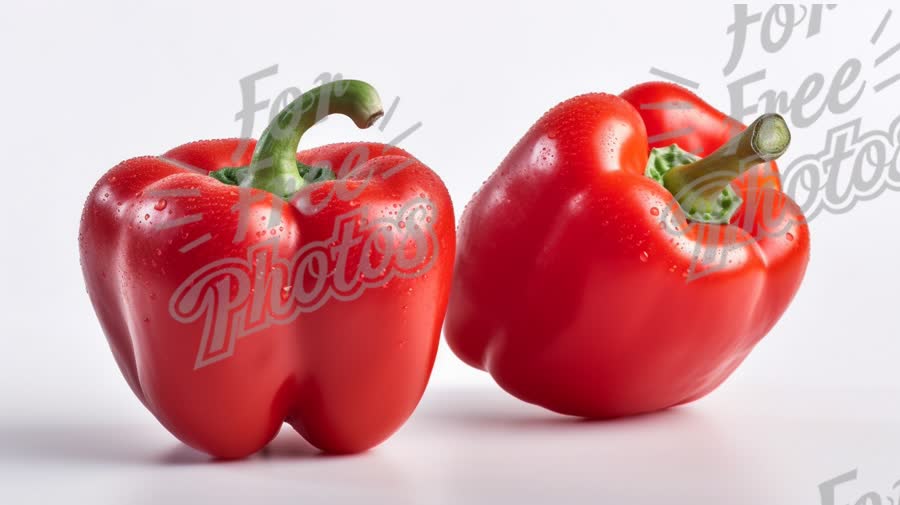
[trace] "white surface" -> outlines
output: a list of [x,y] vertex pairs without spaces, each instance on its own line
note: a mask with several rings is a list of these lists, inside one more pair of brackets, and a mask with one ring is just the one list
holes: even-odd
[[897,390],[878,391],[727,388],[692,406],[622,421],[588,422],[562,417],[517,401],[498,390],[431,389],[410,422],[385,444],[363,455],[340,457],[320,456],[287,426],[266,453],[241,462],[216,463],[177,442],[134,402],[126,415],[92,414],[89,409],[59,417],[36,418],[14,413],[0,422],[0,504],[78,503],[111,504],[135,503],[300,504],[313,503],[400,504],[521,503],[797,505],[820,505],[819,483],[858,468],[858,480],[837,486],[837,504],[850,504],[869,491],[896,498],[900,491],[890,489],[900,476]]

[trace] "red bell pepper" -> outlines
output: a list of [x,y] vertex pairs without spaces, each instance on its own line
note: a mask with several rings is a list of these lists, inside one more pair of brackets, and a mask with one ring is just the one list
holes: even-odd
[[766,114],[746,130],[687,90],[670,84],[648,83],[628,90],[622,95],[588,94],[567,100],[550,110],[521,139],[465,209],[460,225],[457,261],[445,331],[450,348],[466,363],[489,372],[500,386],[518,398],[564,414],[597,419],[645,413],[693,401],[712,391],[734,371],[785,311],[801,283],[809,258],[809,234],[801,209],[781,191],[774,159],[785,151],[791,137],[782,118]]
[[376,91],[361,81],[337,81],[304,94],[280,113],[257,142],[235,139],[201,141],[183,145],[162,155],[128,159],[107,172],[91,191],[84,209],[79,239],[83,271],[89,294],[116,361],[135,394],[171,433],[188,445],[220,458],[240,458],[263,448],[287,421],[315,447],[334,453],[360,452],[381,442],[406,421],[422,395],[432,369],[449,292],[455,244],[453,209],[445,186],[431,170],[401,149],[374,143],[343,143],[297,152],[300,135],[325,114],[341,113],[365,129],[383,113]]

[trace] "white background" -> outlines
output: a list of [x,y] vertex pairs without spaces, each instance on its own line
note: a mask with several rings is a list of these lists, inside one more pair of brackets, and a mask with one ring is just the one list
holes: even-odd
[[[61,494],[97,492],[89,477],[65,477],[65,469],[82,468],[81,451],[88,446],[131,445],[133,458],[178,446],[135,402],[114,364],[85,293],[77,254],[77,231],[82,203],[98,176],[122,159],[162,151],[195,138],[239,137],[240,78],[277,63],[279,74],[259,82],[258,97],[270,99],[289,86],[307,89],[323,71],[365,80],[376,86],[387,104],[399,95],[401,103],[387,129],[358,131],[345,119],[332,119],[306,133],[300,147],[363,138],[385,142],[420,120],[424,125],[401,144],[443,176],[458,212],[527,128],[546,110],[563,99],[588,91],[618,92],[650,78],[654,66],[702,83],[698,93],[716,106],[728,110],[727,83],[756,70],[767,69],[767,80],[748,89],[748,102],[769,88],[794,94],[806,75],[821,71],[829,80],[848,57],[860,58],[868,89],[855,109],[837,116],[827,111],[812,127],[794,130],[794,143],[785,161],[823,149],[827,129],[861,116],[864,129],[886,129],[897,115],[900,83],[875,95],[872,85],[900,71],[900,54],[874,69],[873,59],[900,41],[900,14],[895,13],[878,44],[869,43],[890,2],[850,2],[824,14],[822,34],[805,40],[806,25],[799,26],[784,50],[769,55],[760,48],[758,23],[750,29],[747,51],[735,73],[724,77],[722,70],[731,50],[732,6],[716,2],[531,2],[499,3],[458,1],[434,5],[423,2],[31,2],[3,6],[0,18],[1,142],[4,158],[0,260],[0,414],[5,427],[0,436],[9,456],[0,460],[18,469],[1,475],[10,489],[25,493],[43,480],[26,469],[51,459],[62,465],[53,474]],[[818,503],[816,484],[852,468],[884,477],[855,487],[845,502],[871,489],[886,492],[899,475],[896,401],[900,390],[898,312],[900,194],[890,191],[843,214],[821,214],[811,223],[812,257],[806,280],[786,315],[727,384],[710,399],[690,408],[732,426],[730,414],[767,441],[746,445],[776,449],[799,433],[796,414],[811,428],[852,413],[862,419],[895,420],[874,426],[852,423],[823,437],[859,449],[848,441],[867,434],[871,450],[831,451],[814,441],[801,477],[763,472],[762,481],[785,480],[795,503]],[[481,388],[473,403],[488,412],[493,401],[506,406],[489,415],[544,413],[509,401],[486,375],[466,367],[442,344],[422,413],[378,454],[350,461],[346,479],[367,482],[365,458],[416,459],[416,434],[441,437],[434,405],[449,403],[465,411],[459,387]],[[654,480],[652,463],[633,462],[649,474],[639,487],[699,489],[703,486]],[[640,500],[664,495],[634,493],[619,479],[610,496]],[[674,427],[653,419],[656,441],[682,436]],[[111,438],[122,418],[141,425],[140,432]],[[724,496],[739,492],[740,478],[713,485]],[[455,488],[447,482],[433,497],[426,484],[411,501],[430,499]],[[470,439],[475,428],[455,426],[444,433]],[[770,416],[751,428],[741,412]],[[760,391],[776,391],[781,412]],[[173,473],[173,483],[205,481]],[[256,116],[256,135],[269,119],[262,112]],[[809,391],[822,401],[794,402]],[[109,453],[87,451],[87,459],[103,459]],[[502,496],[503,485],[486,494],[467,496]],[[767,433],[793,426],[773,440]],[[61,445],[68,459],[53,459]],[[757,456],[777,460],[785,455],[773,453]],[[751,11],[766,10],[769,5],[757,2]],[[537,482],[560,482],[554,474]],[[621,451],[642,454],[625,443]],[[305,487],[303,497],[320,496]]]

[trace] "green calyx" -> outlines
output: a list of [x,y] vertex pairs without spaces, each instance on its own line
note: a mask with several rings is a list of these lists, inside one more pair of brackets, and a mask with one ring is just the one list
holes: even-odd
[[[242,167],[227,167],[212,172],[208,175],[227,185],[240,186],[245,185],[249,178],[249,172],[250,166]],[[297,162],[298,170],[304,185],[327,181],[336,179],[336,175],[330,168],[313,166],[307,165]]]
[[[695,200],[690,207],[681,206],[690,221],[717,224],[726,224],[741,205],[742,200],[730,185],[727,185],[714,200],[706,201]],[[652,149],[646,166],[645,175],[670,190],[665,183],[665,176],[672,168],[688,165],[700,160],[701,158],[682,149],[676,143],[667,147]]]
[[729,183],[756,165],[770,162],[780,157],[788,148],[791,138],[789,128],[781,115],[769,113],[759,117],[744,130],[730,139],[722,146],[704,158],[700,158],[683,150],[677,145],[652,150],[645,171],[646,175],[663,185],[675,198],[689,219],[696,222],[716,224],[728,224],[742,202]]
[[337,80],[308,91],[286,106],[267,127],[258,140],[249,167],[227,167],[211,173],[212,177],[226,184],[263,189],[287,200],[302,187],[312,183],[335,179],[335,173],[329,168],[309,166],[297,162],[296,157],[300,139],[308,129],[327,115],[340,114],[347,116],[360,128],[368,128],[383,115],[381,101],[375,89],[365,82],[354,80]]

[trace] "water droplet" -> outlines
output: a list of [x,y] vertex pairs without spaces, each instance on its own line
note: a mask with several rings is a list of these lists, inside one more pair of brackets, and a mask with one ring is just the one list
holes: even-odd
[[144,220],[149,220],[150,216],[149,214],[145,214],[144,216]]
[[786,239],[789,241],[793,241],[794,240],[794,236],[790,233],[787,233],[786,235]]
[[161,211],[165,209],[167,205],[167,201],[165,199],[161,199],[154,205],[154,209],[158,211]]
[[651,215],[655,216],[659,216],[660,212],[658,208],[656,207],[654,207],[650,209],[650,211]]
[[640,259],[641,261],[646,263],[649,259],[649,254],[647,251],[643,251],[640,255]]

